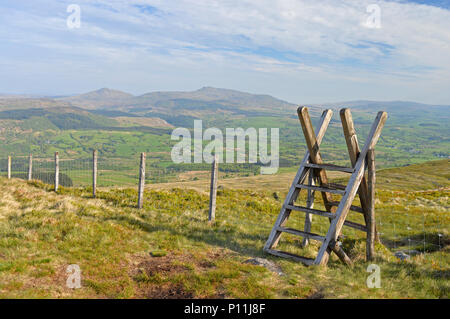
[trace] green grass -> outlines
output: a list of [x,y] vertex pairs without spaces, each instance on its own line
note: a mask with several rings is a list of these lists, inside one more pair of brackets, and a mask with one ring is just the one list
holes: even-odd
[[[354,268],[345,267],[334,255],[326,267],[307,267],[292,261],[265,255],[262,248],[278,213],[286,192],[282,191],[275,197],[271,188],[224,188],[218,191],[216,223],[208,223],[208,194],[188,189],[146,190],[143,210],[135,209],[137,194],[136,189],[99,189],[97,199],[92,199],[89,189],[75,188],[62,188],[56,195],[49,184],[0,179],[0,298],[152,298],[173,297],[198,298],[449,298],[449,241],[448,227],[450,220],[448,213],[448,161],[427,163],[423,172],[416,166],[379,171],[377,190],[377,221],[384,245],[376,246],[376,262],[381,268],[381,289],[369,289],[366,285],[368,263],[364,260],[365,244],[363,234],[353,229],[344,229],[344,248],[355,261]],[[293,236],[284,236],[280,242],[280,249],[308,255],[318,247],[313,244],[305,249],[299,247],[300,239]],[[82,288],[73,290],[66,287],[66,266],[78,263],[82,272]],[[252,257],[265,257],[281,266],[285,276],[280,276],[261,267],[242,263]],[[416,248],[422,253],[403,263],[393,256],[394,250]],[[314,217],[312,231],[322,233],[327,230],[328,221]],[[288,227],[303,229],[302,216],[296,214],[290,218]],[[431,187],[433,174],[440,187]],[[351,213],[351,220],[360,221],[361,216]],[[429,245],[424,247],[420,242],[424,237]],[[393,181],[386,181],[393,174],[398,174]],[[413,172],[417,179],[408,179]],[[151,257],[152,251],[159,257]],[[422,179],[426,182],[417,184]]]

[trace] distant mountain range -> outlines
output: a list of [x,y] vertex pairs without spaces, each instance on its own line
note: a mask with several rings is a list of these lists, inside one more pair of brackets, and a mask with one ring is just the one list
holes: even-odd
[[[269,95],[248,93],[234,90],[209,87],[204,87],[195,91],[170,91],[152,92],[137,96],[122,91],[105,88],[83,94],[56,98],[40,98],[24,96],[0,95],[0,110],[27,109],[31,108],[76,107],[89,110],[97,114],[113,117],[130,115],[137,116],[152,116],[165,118],[160,115],[178,115],[198,117],[203,117],[216,114],[250,116],[276,116],[295,115],[295,111],[298,105],[281,100]],[[360,100],[334,103],[318,104],[310,104],[313,114],[324,108],[338,109],[344,107],[348,107],[369,113],[380,110],[384,110],[392,113],[415,112],[429,112],[442,111],[447,117],[450,107],[445,105],[430,105],[413,102],[401,101],[374,101]]]
[[280,113],[295,109],[295,105],[281,100],[268,95],[260,95],[247,93],[233,90],[205,87],[198,90],[189,92],[179,92],[173,91],[148,93],[138,96],[134,96],[125,92],[103,88],[99,90],[79,95],[56,99],[59,101],[83,108],[101,110],[117,110],[141,114],[145,114],[149,112],[158,113],[173,113],[183,110],[185,115],[198,115],[199,111],[203,114],[212,113],[251,113],[256,116],[259,113],[266,115],[271,112]]
[[[62,97],[48,97],[0,96],[0,151],[4,154],[15,153],[26,154],[35,150],[47,155],[54,151],[67,150],[67,156],[74,151],[87,155],[94,146],[109,154],[129,156],[128,149],[140,152],[146,144],[149,151],[163,152],[162,159],[170,153],[167,142],[174,127],[193,128],[194,120],[202,118],[205,127],[215,127],[221,129],[229,127],[280,127],[281,151],[284,155],[282,165],[290,165],[296,161],[300,140],[302,135],[296,112],[298,105],[281,100],[268,95],[252,94],[233,90],[206,87],[190,92],[153,92],[137,96],[124,92],[105,88],[84,94]],[[381,102],[364,100],[322,104],[309,104],[312,121],[315,126],[323,109],[330,108],[335,111],[329,127],[326,142],[333,150],[333,157],[342,160],[336,146],[344,143],[338,109],[345,107],[351,108],[356,127],[362,143],[373,121],[376,111],[387,110],[389,117],[381,139],[385,147],[378,150],[385,166],[449,157],[450,133],[450,107],[431,105],[403,101]],[[44,141],[54,141],[55,145],[51,144]]]

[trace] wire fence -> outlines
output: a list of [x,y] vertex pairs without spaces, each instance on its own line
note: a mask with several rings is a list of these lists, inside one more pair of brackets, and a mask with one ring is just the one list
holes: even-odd
[[[132,187],[138,185],[139,175],[139,158],[125,158],[105,157],[99,156],[97,160],[97,187]],[[66,187],[83,187],[92,186],[93,174],[93,158],[66,158],[59,156],[59,185]],[[39,180],[47,184],[54,184],[55,178],[55,158],[46,158],[32,157],[32,171],[31,176],[33,180]],[[28,179],[30,163],[30,158],[27,156],[13,156],[11,160],[10,173],[12,178]],[[174,174],[172,170],[159,168],[154,163],[146,162],[146,182],[165,182],[167,174]],[[8,177],[8,157],[4,157],[0,159],[0,176]]]
[[441,250],[448,244],[447,231],[450,224],[450,217],[447,211],[442,210],[432,212],[428,211],[418,214],[413,214],[391,211],[389,214],[377,215],[377,226],[381,240],[385,244],[394,251],[401,251],[409,255],[414,255]]
[[[392,211],[388,214],[377,214],[377,229],[382,242],[394,251],[400,251],[411,255],[436,251],[441,249],[446,245],[445,230],[450,223],[450,216],[445,212],[435,213],[411,214]],[[98,156],[97,161],[97,187],[112,187],[137,188],[139,183],[140,162],[139,157],[133,158],[121,158]],[[9,172],[11,178],[29,179],[30,161],[32,165],[31,178],[52,185],[55,181],[55,159],[34,157],[22,156],[14,156],[9,159],[4,157],[0,158],[0,176],[7,177]],[[59,185],[65,187],[93,187],[93,157],[85,158],[69,158],[59,157]],[[146,183],[165,181],[165,176],[174,172],[159,168],[155,163],[146,162]],[[265,233],[270,232],[271,226],[252,219],[247,217],[236,222],[241,225],[248,225]],[[233,220],[226,220],[233,225]],[[300,222],[297,226],[302,227]]]

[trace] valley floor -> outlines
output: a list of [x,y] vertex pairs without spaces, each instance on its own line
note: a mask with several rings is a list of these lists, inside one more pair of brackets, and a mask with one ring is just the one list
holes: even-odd
[[[377,259],[373,262],[380,267],[381,288],[368,288],[366,281],[368,277],[364,234],[352,229],[345,229],[343,246],[356,263],[352,269],[344,265],[333,255],[327,267],[307,267],[292,261],[265,255],[262,248],[278,213],[292,177],[287,173],[274,176],[231,179],[224,182],[219,190],[215,223],[209,224],[207,218],[209,196],[204,190],[204,180],[189,186],[181,184],[152,185],[146,190],[144,207],[141,211],[135,208],[137,193],[135,189],[100,189],[97,198],[92,200],[89,189],[63,188],[55,194],[51,186],[36,182],[0,178],[0,298],[448,298],[450,294],[449,206],[449,160],[378,171],[377,180],[377,216],[383,244],[376,247]],[[304,249],[300,248],[301,239],[285,236],[279,243],[283,250],[312,255],[317,248],[314,244]],[[81,289],[67,288],[67,266],[77,263],[81,270]],[[244,261],[258,257],[266,258],[281,268],[282,275]],[[324,233],[327,229],[327,221],[313,219],[313,232]],[[291,216],[288,227],[303,229],[301,213]],[[409,260],[402,261],[394,256],[394,251],[415,251]],[[352,220],[360,222],[361,216],[351,216]],[[335,180],[343,179],[335,175]]]

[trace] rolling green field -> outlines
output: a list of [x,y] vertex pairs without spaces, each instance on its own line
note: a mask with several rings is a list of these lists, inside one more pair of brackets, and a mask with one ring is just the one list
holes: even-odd
[[[113,119],[103,119],[101,115],[96,115],[86,123],[90,123],[97,128],[66,128],[76,127],[77,123],[66,123],[70,117],[65,118],[64,125],[50,117],[55,123],[54,127],[48,125],[46,129],[41,126],[41,122],[49,119],[44,117],[22,120],[2,120],[6,129],[0,130],[0,173],[4,175],[6,170],[6,159],[8,155],[13,155],[13,166],[17,168],[17,173],[27,173],[27,155],[32,153],[35,158],[52,159],[55,152],[59,152],[60,158],[68,162],[66,174],[73,180],[73,185],[86,185],[90,183],[89,163],[94,149],[99,150],[100,170],[99,184],[105,186],[125,186],[135,184],[140,152],[147,152],[147,178],[151,183],[176,181],[181,173],[208,170],[208,164],[173,164],[170,154],[173,145],[178,141],[172,141],[170,137],[173,128],[155,128],[143,126],[111,126]],[[393,112],[389,117],[376,148],[377,156],[377,164],[379,168],[395,167],[448,157],[450,148],[448,118],[445,114],[441,117],[434,113],[426,114],[420,118],[416,116],[409,117],[402,113]],[[219,115],[204,119],[203,128],[216,127],[225,132],[226,127],[259,128],[280,128],[280,171],[295,171],[306,149],[299,122],[295,114],[273,117],[264,116],[248,117],[241,115]],[[347,151],[338,114],[335,113],[321,147],[323,157],[326,162],[343,165],[349,165]],[[353,115],[360,144],[362,145],[375,115],[373,112],[354,110]],[[233,164],[220,165],[220,169],[231,177],[259,174],[260,163],[243,165]],[[193,117],[183,123],[189,129],[193,129]],[[318,120],[317,109],[312,111],[314,125]],[[28,127],[29,121],[33,122],[34,127]],[[170,122],[172,117],[166,115],[166,120]],[[176,125],[177,119],[173,118]]]

